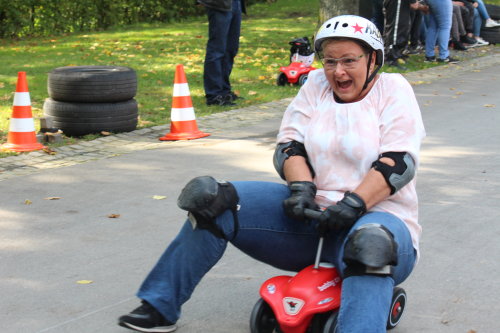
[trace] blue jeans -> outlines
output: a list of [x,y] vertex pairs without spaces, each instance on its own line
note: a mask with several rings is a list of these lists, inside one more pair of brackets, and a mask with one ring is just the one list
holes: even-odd
[[425,46],[426,44],[426,56],[431,57],[435,55],[435,51],[434,50],[437,42],[439,49],[439,59],[446,59],[449,55],[448,44],[450,37],[450,33],[452,22],[452,1],[434,0],[428,0],[430,11],[427,22],[426,39]]
[[[238,192],[241,208],[238,213],[239,221],[239,228],[235,238],[232,213],[228,211],[221,215],[216,222],[233,245],[253,258],[283,270],[298,271],[314,262],[319,237],[314,225],[310,225],[286,218],[282,206],[282,201],[291,195],[288,187],[282,184],[266,182],[233,182]],[[415,253],[409,232],[404,223],[390,213],[372,212],[359,219],[350,231],[328,234],[325,239],[322,261],[334,263],[342,275],[346,265],[342,262],[343,250],[348,234],[362,225],[369,223],[378,223],[387,227],[393,234],[398,245],[398,265],[394,267],[393,277],[385,277],[369,275],[348,277],[343,282],[341,305],[339,316],[339,328],[349,328],[348,332],[384,332],[389,312],[393,287],[406,279],[412,271],[415,261]],[[227,241],[216,237],[207,230],[193,230],[190,223],[186,222],[177,237],[168,247],[142,285],[138,293],[138,297],[150,303],[171,322],[176,322],[180,318],[182,304],[186,302],[201,279],[221,258],[227,246]]]
[[232,11],[228,12],[208,8],[206,9],[209,23],[209,32],[204,65],[204,87],[207,100],[219,95],[224,96],[229,94],[231,90],[230,75],[232,71],[234,60],[239,48],[239,42],[242,12],[241,11],[241,4],[240,0],[232,0]]
[[474,36],[480,36],[480,32],[483,20],[487,20],[490,17],[485,6],[483,1],[481,0],[476,0],[477,4],[478,2],[478,7],[474,9],[474,11],[473,32]]

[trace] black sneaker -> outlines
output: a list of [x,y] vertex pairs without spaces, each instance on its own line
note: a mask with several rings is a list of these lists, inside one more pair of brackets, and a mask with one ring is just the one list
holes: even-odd
[[400,61],[396,60],[392,60],[387,63],[388,66],[398,68],[396,69],[404,71],[408,70],[408,68],[401,64]]
[[421,52],[423,48],[421,48],[423,47],[419,45],[415,46],[411,46],[411,44],[407,51],[407,54],[414,55],[412,54],[417,54]]
[[231,91],[229,94],[230,97],[232,102],[236,101],[237,100],[242,100],[246,99],[242,97]]
[[440,59],[437,59],[438,62],[443,63],[448,63],[455,64],[459,62],[459,60],[451,57],[448,57],[444,59],[438,58]]
[[207,98],[206,103],[209,106],[215,105],[216,106],[233,106],[237,105],[232,101],[232,97],[231,95],[221,96],[223,95],[218,95],[216,96],[211,98]]
[[160,333],[166,333],[175,331],[177,328],[175,324],[168,321],[153,307],[147,302],[143,301],[141,306],[137,308],[127,315],[121,316],[118,320],[118,325],[141,332]]
[[467,44],[471,47],[475,46],[477,43],[476,39],[466,35],[462,36],[461,35],[460,41],[463,43]]
[[456,50],[462,51],[466,51],[469,49],[465,47],[461,42],[457,40],[454,40],[452,41],[453,47]]
[[430,56],[432,57],[425,56],[425,58],[424,62],[434,62],[436,61],[436,57],[434,56]]

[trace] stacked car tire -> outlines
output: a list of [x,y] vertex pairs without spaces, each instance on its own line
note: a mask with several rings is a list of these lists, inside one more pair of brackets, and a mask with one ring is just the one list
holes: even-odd
[[107,132],[115,133],[132,131],[136,129],[138,118],[138,106],[135,97],[137,90],[137,76],[134,70],[128,67],[112,66],[68,66],[53,69],[48,76],[48,90],[49,98],[46,99],[43,107],[45,116],[51,117],[53,127],[61,130],[66,136],[81,136],[94,133]]
[[[487,29],[484,25],[484,19],[483,21],[483,25],[481,29],[481,37],[485,40],[492,44],[496,44],[500,43],[500,27],[488,28]],[[497,21],[500,20],[500,6],[488,4],[485,4],[487,11],[491,18],[492,19]]]

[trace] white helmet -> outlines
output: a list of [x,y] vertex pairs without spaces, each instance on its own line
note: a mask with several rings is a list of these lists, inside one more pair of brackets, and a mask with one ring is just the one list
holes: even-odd
[[340,15],[332,18],[328,20],[321,26],[316,35],[315,38],[314,46],[317,53],[321,52],[321,45],[323,41],[329,38],[338,38],[336,37],[355,39],[363,42],[373,49],[377,55],[376,63],[380,68],[383,64],[384,58],[384,43],[381,34],[375,25],[370,21],[362,17],[353,15]]

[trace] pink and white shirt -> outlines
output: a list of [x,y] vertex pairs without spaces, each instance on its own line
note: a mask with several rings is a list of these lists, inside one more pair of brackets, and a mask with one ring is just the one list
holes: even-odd
[[[326,207],[342,199],[344,192],[354,190],[361,182],[370,169],[373,162],[384,152],[409,152],[418,167],[420,146],[425,133],[419,107],[411,85],[402,75],[382,73],[369,92],[361,101],[350,103],[337,103],[334,98],[333,91],[326,78],[322,68],[309,73],[309,78],[288,107],[285,112],[277,138],[278,144],[294,140],[304,144],[311,164],[316,174],[314,181],[318,189],[316,200],[320,206]],[[416,178],[394,194],[370,209],[370,211],[381,211],[391,213],[405,222],[411,234],[414,247],[418,250],[421,227],[418,223],[418,200],[415,187]]]

